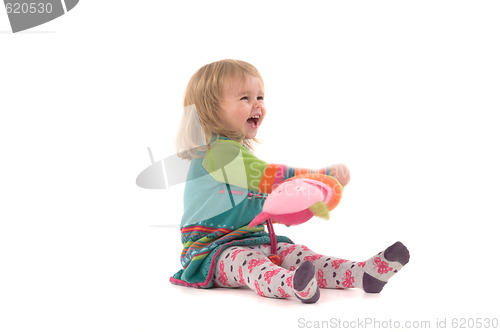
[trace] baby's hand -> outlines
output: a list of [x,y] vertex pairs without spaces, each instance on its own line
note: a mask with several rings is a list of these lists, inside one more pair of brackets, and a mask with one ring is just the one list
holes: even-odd
[[337,164],[329,166],[329,171],[331,176],[337,179],[342,186],[343,186],[347,185],[350,181],[350,172],[346,165],[342,164]]

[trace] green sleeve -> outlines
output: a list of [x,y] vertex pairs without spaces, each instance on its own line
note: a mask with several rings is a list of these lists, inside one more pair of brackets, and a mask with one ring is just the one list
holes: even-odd
[[265,170],[268,164],[254,156],[242,145],[237,142],[229,140],[218,140],[207,152],[203,158],[202,165],[213,178],[219,182],[231,184],[239,187],[257,191],[259,190],[259,185]]

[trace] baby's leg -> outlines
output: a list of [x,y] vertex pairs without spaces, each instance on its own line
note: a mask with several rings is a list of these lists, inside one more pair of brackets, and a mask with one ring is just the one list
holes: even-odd
[[293,296],[298,297],[303,303],[315,303],[319,298],[319,290],[315,277],[315,267],[310,263],[301,265],[293,272],[276,265],[271,262],[263,252],[266,247],[256,246],[252,247],[236,246],[223,250],[216,263],[216,270],[214,274],[214,284],[219,287],[234,287],[247,286],[255,292],[262,296],[280,298],[287,298]]
[[379,293],[391,277],[400,270],[409,260],[409,252],[405,246],[400,242],[396,243],[366,261],[358,262],[317,254],[305,246],[292,244],[282,243],[278,243],[278,254],[282,262],[281,266],[292,271],[300,264],[305,261],[310,261],[314,264],[316,271],[316,278],[320,288],[360,288],[369,293]]

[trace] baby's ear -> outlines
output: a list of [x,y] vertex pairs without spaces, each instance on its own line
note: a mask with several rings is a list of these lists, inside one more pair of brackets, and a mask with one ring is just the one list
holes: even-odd
[[265,212],[262,212],[254,218],[248,226],[248,229],[250,229],[264,222],[270,217],[269,213]]

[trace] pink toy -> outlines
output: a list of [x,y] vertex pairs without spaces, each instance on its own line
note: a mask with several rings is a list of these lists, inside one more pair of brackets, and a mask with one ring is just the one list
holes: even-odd
[[276,238],[272,224],[274,222],[284,224],[288,226],[297,225],[306,222],[315,215],[329,220],[329,212],[338,205],[342,196],[343,189],[339,182],[334,178],[323,174],[303,174],[291,178],[276,187],[267,198],[263,206],[263,211],[253,219],[248,228],[254,227],[266,221],[271,240],[271,254],[269,258],[272,262],[278,265],[281,263],[276,253]]

